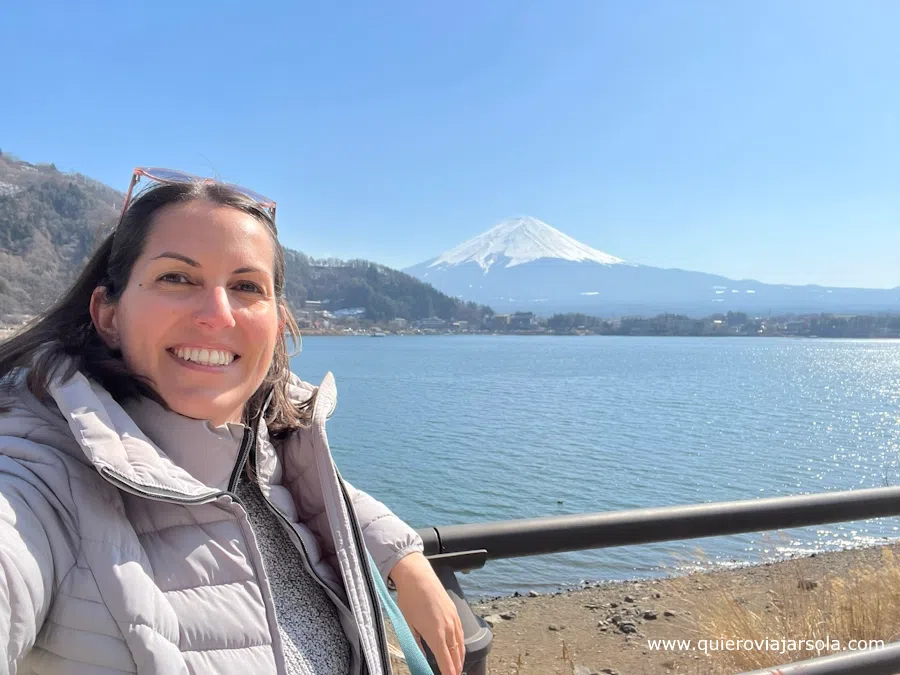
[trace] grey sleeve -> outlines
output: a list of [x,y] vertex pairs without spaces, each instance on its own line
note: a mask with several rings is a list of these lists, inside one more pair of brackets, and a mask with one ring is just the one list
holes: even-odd
[[0,675],[14,675],[32,647],[52,604],[56,579],[53,548],[45,521],[55,519],[53,510],[44,495],[28,481],[5,471],[17,463],[7,457],[0,456]]
[[395,563],[411,553],[425,551],[421,537],[413,529],[397,516],[385,505],[368,494],[356,488],[344,481],[358,518],[366,546],[386,583]]

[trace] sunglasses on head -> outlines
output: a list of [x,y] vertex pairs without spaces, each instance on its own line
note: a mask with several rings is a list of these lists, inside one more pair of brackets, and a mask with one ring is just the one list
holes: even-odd
[[247,197],[268,212],[273,222],[275,222],[276,202],[252,190],[235,184],[222,182],[206,177],[200,177],[183,171],[154,167],[138,167],[133,170],[132,178],[124,202],[122,212],[123,217],[130,203],[134,188],[142,177],[163,185],[200,183],[221,185]]

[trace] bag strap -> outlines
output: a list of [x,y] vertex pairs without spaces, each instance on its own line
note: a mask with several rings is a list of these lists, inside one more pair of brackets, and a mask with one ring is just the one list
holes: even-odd
[[367,555],[383,610],[388,616],[394,628],[411,675],[432,675],[435,674],[417,643],[405,619],[389,592],[379,570],[367,550]]

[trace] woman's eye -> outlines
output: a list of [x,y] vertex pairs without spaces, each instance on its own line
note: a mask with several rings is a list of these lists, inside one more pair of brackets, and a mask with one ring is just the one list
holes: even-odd
[[239,291],[244,292],[263,293],[262,288],[258,284],[251,282],[247,281],[243,281],[236,284],[236,287]]
[[188,279],[184,274],[180,273],[173,273],[175,272],[162,275],[159,280],[164,282],[176,284],[183,284],[188,283]]

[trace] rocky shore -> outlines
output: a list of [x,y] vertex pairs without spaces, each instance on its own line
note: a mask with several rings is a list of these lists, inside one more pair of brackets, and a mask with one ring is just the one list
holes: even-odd
[[[488,671],[494,675],[601,674],[605,675],[712,674],[743,672],[752,668],[738,668],[728,652],[696,649],[699,639],[712,640],[726,636],[705,634],[701,618],[704,613],[731,600],[756,613],[778,612],[781,594],[815,596],[825,581],[845,577],[853,570],[880,568],[886,548],[900,555],[900,544],[825,553],[740,568],[688,574],[684,576],[650,580],[600,583],[577,590],[541,595],[533,592],[518,596],[485,600],[473,605],[474,611],[493,625],[494,636]],[[693,640],[694,649],[652,648],[647,641],[654,640]],[[797,660],[790,654],[752,654],[752,658],[769,658],[758,666],[777,665]],[[814,635],[769,635],[770,639],[806,640]],[[877,636],[887,642],[896,637],[888,634]]]

